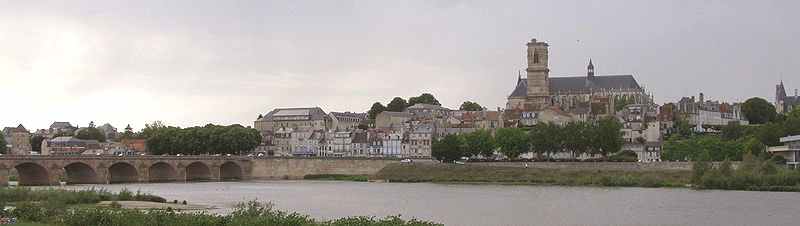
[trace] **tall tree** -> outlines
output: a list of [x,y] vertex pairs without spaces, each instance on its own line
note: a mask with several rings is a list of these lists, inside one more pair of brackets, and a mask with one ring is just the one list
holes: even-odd
[[42,143],[43,142],[45,138],[43,136],[37,135],[35,135],[30,138],[31,148],[32,146],[32,152],[41,153],[41,149]]
[[729,123],[723,127],[721,133],[721,137],[725,140],[736,140],[744,136],[744,130],[743,126],[742,126],[737,123]]
[[86,128],[80,129],[75,135],[76,138],[88,140],[96,140],[100,142],[105,142],[106,138],[104,134],[99,129],[92,127],[88,127]]
[[496,138],[497,146],[500,147],[500,151],[508,157],[512,159],[518,158],[520,154],[524,153],[529,151],[529,145],[528,138],[525,131],[521,129],[517,128],[501,128],[496,131]]
[[388,105],[387,103],[386,111],[397,112],[401,112],[405,110],[408,105],[408,104],[405,99],[404,99],[400,97],[394,97]]
[[599,120],[598,120],[597,124],[593,143],[596,151],[605,156],[611,153],[615,153],[621,150],[623,143],[621,128],[622,130],[622,124],[618,122],[616,118],[611,117]]
[[143,128],[141,132],[141,136],[146,139],[148,139],[155,134],[158,130],[166,128],[166,126],[160,121],[154,121],[154,122],[147,124],[145,124],[145,128]]
[[564,145],[564,148],[570,150],[574,158],[586,152],[590,149],[592,136],[594,136],[588,123],[580,122],[573,122],[575,123],[570,123],[565,126],[563,133],[560,133],[562,137]]
[[753,97],[744,102],[742,106],[742,112],[747,119],[752,124],[763,124],[775,120],[777,115],[775,107],[767,101],[761,98]]
[[490,132],[486,130],[478,130],[471,133],[464,134],[463,137],[465,151],[468,156],[474,156],[481,155],[485,157],[493,156],[496,145],[494,138]]
[[445,137],[438,141],[434,141],[432,145],[432,156],[437,159],[445,162],[449,162],[457,160],[465,155],[463,151],[462,141],[458,136],[453,134],[450,134],[445,136]]
[[371,107],[369,111],[368,112],[368,116],[370,120],[374,120],[378,114],[379,114],[387,109],[384,105],[379,102],[375,102]]
[[0,154],[6,154],[8,150],[7,149],[7,145],[5,140],[6,139],[0,136]]
[[439,102],[432,94],[428,93],[424,93],[419,96],[409,98],[408,102],[408,106],[412,106],[419,103],[426,104],[436,105],[441,106]]
[[469,101],[466,101],[462,103],[459,109],[463,111],[479,111],[483,110],[483,107],[477,103]]
[[563,140],[561,128],[554,124],[550,123],[541,123],[534,126],[529,133],[529,142],[532,150],[538,154],[550,154],[560,152],[563,148]]

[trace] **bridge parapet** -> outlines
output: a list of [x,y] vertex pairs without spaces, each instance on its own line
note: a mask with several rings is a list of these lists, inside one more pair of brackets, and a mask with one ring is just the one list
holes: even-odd
[[[251,158],[243,156],[1,156],[0,161],[0,186],[7,186],[10,174],[17,175],[20,185],[56,185],[62,182],[82,184],[103,183],[167,182],[195,180],[193,179],[217,181],[221,179],[221,175],[228,175],[228,180],[238,180],[250,177],[252,167]],[[237,167],[220,167],[224,164],[232,164]],[[184,168],[189,165],[193,165],[195,167]],[[236,170],[238,172],[221,172]]]

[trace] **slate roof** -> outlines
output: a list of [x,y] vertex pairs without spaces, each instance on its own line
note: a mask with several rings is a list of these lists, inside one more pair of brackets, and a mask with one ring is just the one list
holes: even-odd
[[310,116],[310,120],[324,120],[327,115],[320,107],[315,107],[311,108],[277,108],[271,111],[260,120],[268,121],[266,120],[273,120],[277,116]]
[[[587,80],[587,76],[555,77],[550,77],[550,93],[569,92],[585,92],[594,89],[641,89],[638,83],[632,75],[605,75],[603,76],[594,76],[592,80]],[[523,97],[527,96],[527,79],[521,77],[510,97]]]
[[362,120],[363,120],[367,119],[368,115],[367,113],[363,113],[345,112],[330,112],[331,114],[332,115],[337,118],[356,118]]
[[405,110],[420,109],[441,110],[449,110],[449,109],[438,105],[426,104],[422,103],[418,103],[412,106],[410,106]]
[[398,112],[384,111],[379,114],[384,114],[391,117],[407,117],[409,118],[413,116],[411,113],[405,112]]
[[50,125],[50,129],[63,129],[72,128],[72,125],[68,122],[54,122]]
[[511,94],[510,97],[526,97],[527,95],[527,83],[528,85],[527,79],[525,79],[519,78],[518,81],[517,85]]

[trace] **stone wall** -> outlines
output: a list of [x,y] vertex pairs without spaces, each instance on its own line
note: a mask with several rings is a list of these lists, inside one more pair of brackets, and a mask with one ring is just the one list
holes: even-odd
[[389,164],[398,163],[400,160],[392,159],[375,159],[353,158],[329,158],[325,159],[321,158],[267,158],[263,159],[254,159],[252,163],[251,179],[302,179],[304,176],[314,174],[333,174],[356,175],[368,175],[375,174]]
[[[652,162],[648,163],[630,162],[470,162],[469,165],[484,166],[509,167],[525,167],[525,163],[530,168],[548,169],[591,170],[611,170],[634,171],[665,170],[692,170],[692,162]],[[733,162],[732,165],[735,169],[738,167],[739,162]],[[719,164],[715,162],[715,166]]]

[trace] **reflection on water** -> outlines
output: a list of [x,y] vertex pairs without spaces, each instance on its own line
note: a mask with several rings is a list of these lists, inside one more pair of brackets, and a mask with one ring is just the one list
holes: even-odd
[[181,183],[153,184],[93,185],[69,186],[73,188],[102,187],[116,192],[124,188],[160,195],[169,200],[187,200],[191,203],[218,207],[213,212],[226,213],[238,202],[256,200],[273,202],[279,209],[299,212],[323,219],[360,215],[378,216],[401,215],[405,218],[414,218],[434,221],[451,225],[796,225],[800,220],[800,193],[727,191],[698,191],[687,189],[612,188],[584,187],[480,185],[451,185],[420,183],[407,184],[397,183],[374,183],[307,181],[250,181],[244,182]]

